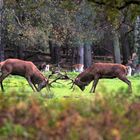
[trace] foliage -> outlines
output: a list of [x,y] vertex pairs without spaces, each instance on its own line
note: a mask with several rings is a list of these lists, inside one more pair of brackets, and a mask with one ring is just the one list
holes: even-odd
[[6,41],[6,46],[17,46],[40,50],[47,51],[49,46],[48,44],[50,40],[60,46],[62,45],[69,46],[79,46],[79,44],[87,42],[93,42],[96,44],[105,38],[107,34],[113,35],[110,33],[116,29],[124,29],[126,33],[133,29],[134,21],[137,15],[139,15],[139,1],[137,5],[131,1],[125,0],[126,1],[118,0],[113,1],[111,0],[71,0],[59,0],[55,1],[51,0],[12,0],[6,0],[4,4],[4,8],[5,10],[4,15],[6,24],[5,25],[6,29],[5,33]]
[[[140,2],[136,0],[137,1],[133,0],[113,0],[115,1],[109,0],[87,0],[93,3],[97,6],[98,4],[99,8],[104,8],[107,13],[108,19],[112,21],[112,24],[115,24],[115,26],[117,25],[117,27],[120,23],[119,22],[122,20],[123,23],[125,21],[122,19],[120,18],[124,18],[126,19],[129,15],[129,19],[133,20],[134,22],[134,20],[140,13],[139,9],[140,3]],[[118,23],[118,25],[116,24],[117,21]],[[114,19],[116,20],[113,20]]]
[[[139,98],[139,77],[130,77],[133,87],[133,94],[128,94],[126,90],[127,86],[124,85],[116,79],[112,80],[102,80],[100,81],[95,94],[89,94],[89,85],[84,93],[80,91],[77,87],[73,92],[68,89],[67,81],[59,81],[63,84],[53,84],[54,88],[49,92],[44,89],[39,93],[33,93],[30,88],[27,82],[20,77],[12,76],[4,80],[4,86],[6,89],[6,93],[0,93],[0,131],[1,139],[40,139],[57,139],[66,140],[93,139],[93,140],[97,139],[118,140],[116,139],[128,140],[139,139],[140,121],[139,119],[140,115],[139,111],[140,107]],[[74,73],[69,73],[73,78],[77,75]],[[116,84],[115,86],[111,87],[112,83]]]
[[[72,46],[79,44],[77,43],[81,42],[90,42],[97,39],[95,33],[96,35],[96,26],[94,26],[96,13],[95,14],[94,9],[86,0],[85,2],[73,1],[66,0],[64,1],[60,1],[62,0],[56,1],[49,0],[45,1],[43,0],[35,1],[31,1],[23,0],[21,1],[6,1],[5,4],[5,11],[6,28],[7,32],[6,37],[9,42],[9,43],[13,44],[17,46],[25,46],[29,48],[36,47],[38,50],[38,46],[41,46],[42,49],[46,47],[47,49],[48,45],[48,41],[50,40],[55,43],[61,45],[69,44],[67,45]],[[40,42],[37,41],[41,38],[42,38],[44,39]]]

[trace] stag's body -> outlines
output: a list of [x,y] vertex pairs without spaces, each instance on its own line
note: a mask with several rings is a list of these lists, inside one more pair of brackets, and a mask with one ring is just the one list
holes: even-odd
[[91,67],[87,68],[84,72],[80,73],[75,79],[74,83],[82,90],[84,90],[87,85],[92,81],[94,81],[91,89],[90,92],[95,92],[95,89],[97,84],[99,80],[99,79],[103,78],[107,78],[111,79],[114,78],[118,78],[124,82],[128,84],[130,92],[131,92],[131,82],[126,78],[127,72],[127,67],[123,65],[119,64],[109,63],[94,63]]
[[[0,70],[2,74],[0,77],[1,89],[4,90],[3,85],[2,83],[5,78],[9,75],[11,74],[14,75],[18,75],[26,78],[29,84],[35,92],[35,90],[39,91],[43,88],[48,84],[48,80],[46,79],[38,69],[31,61],[27,61],[16,59],[8,59],[0,63]],[[37,87],[36,88],[36,83],[39,86]],[[34,86],[35,88],[34,90]]]

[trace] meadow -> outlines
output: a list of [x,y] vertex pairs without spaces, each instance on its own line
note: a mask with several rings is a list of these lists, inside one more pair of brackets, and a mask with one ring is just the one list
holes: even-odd
[[[68,84],[71,81],[63,80],[59,80],[60,83],[54,83],[50,91],[45,88],[40,92],[33,92],[31,88],[25,79],[21,77],[17,76],[10,76],[4,80],[3,85],[4,83],[5,92],[0,94],[0,138],[4,140],[10,139],[15,140],[25,140],[29,139],[33,140],[37,139],[38,140],[101,140],[140,140],[140,76],[132,77],[127,77],[132,83],[133,93],[128,93],[127,89],[128,87],[125,83],[117,79],[104,79],[100,80],[97,86],[95,93],[89,93],[90,87],[91,89],[91,84],[86,87],[85,91],[81,91],[77,86],[73,91]],[[76,77],[77,73],[68,73],[72,78]]]

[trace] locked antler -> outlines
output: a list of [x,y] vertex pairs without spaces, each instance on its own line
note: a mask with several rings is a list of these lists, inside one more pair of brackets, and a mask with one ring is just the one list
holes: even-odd
[[64,74],[60,72],[54,73],[53,71],[52,74],[50,74],[48,78],[49,78],[55,74],[57,74],[58,77],[49,83],[49,86],[52,87],[52,83],[57,82],[57,80],[71,80],[71,82],[69,84],[73,83],[72,84],[72,85],[70,89],[72,89],[75,83],[73,79],[71,79],[67,74],[65,70]]

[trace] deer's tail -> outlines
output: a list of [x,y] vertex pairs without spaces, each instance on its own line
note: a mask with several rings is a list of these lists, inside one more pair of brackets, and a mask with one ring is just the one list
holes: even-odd
[[128,75],[131,73],[132,69],[130,66],[126,66],[125,69],[125,74]]
[[1,70],[2,65],[3,67],[3,62],[0,62],[0,72]]

